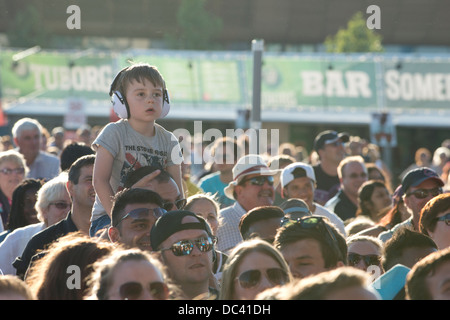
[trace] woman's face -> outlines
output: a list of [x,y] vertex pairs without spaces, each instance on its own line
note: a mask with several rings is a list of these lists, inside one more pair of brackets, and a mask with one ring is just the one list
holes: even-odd
[[68,193],[66,191],[63,196],[59,199],[55,199],[53,202],[52,200],[44,212],[43,211],[44,218],[48,227],[60,221],[66,217],[71,208],[71,200]]
[[282,269],[277,261],[268,255],[260,252],[255,251],[248,254],[244,257],[236,271],[236,279],[234,279],[234,292],[233,299],[238,300],[253,300],[256,296],[258,294],[269,288],[286,283],[288,282],[288,276]]
[[190,211],[204,218],[210,225],[213,232],[213,234],[215,234],[219,224],[217,219],[217,215],[216,208],[209,200],[201,199],[197,200],[195,200],[193,204],[190,206]]
[[37,212],[35,208],[35,204],[37,199],[36,193],[37,194],[38,189],[30,189],[26,191],[24,196],[23,211],[24,216],[28,224],[34,224],[39,222],[38,218],[37,217]]
[[382,210],[392,205],[392,200],[390,195],[388,191],[385,187],[375,187],[375,188],[370,199],[371,203],[371,210],[373,214],[379,213]]
[[5,195],[10,199],[12,198],[12,194],[14,190],[17,186],[24,178],[24,170],[23,166],[22,166],[17,163],[13,161],[4,161],[0,166],[0,188]]

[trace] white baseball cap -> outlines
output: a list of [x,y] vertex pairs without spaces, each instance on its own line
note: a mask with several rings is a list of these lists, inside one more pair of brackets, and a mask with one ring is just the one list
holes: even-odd
[[313,181],[313,182],[317,182],[316,181],[314,170],[311,165],[304,163],[300,162],[296,162],[291,164],[290,164],[283,169],[281,175],[281,185],[283,189],[286,186],[296,178],[307,177]]

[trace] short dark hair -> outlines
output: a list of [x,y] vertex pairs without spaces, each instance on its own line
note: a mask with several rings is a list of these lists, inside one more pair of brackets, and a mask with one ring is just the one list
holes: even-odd
[[249,211],[241,217],[239,224],[239,230],[244,240],[249,237],[248,232],[252,224],[257,222],[274,218],[280,218],[280,222],[284,216],[284,212],[281,208],[274,206],[263,206],[257,207]]
[[65,171],[69,169],[72,164],[79,158],[86,155],[95,154],[95,151],[91,147],[86,145],[83,143],[74,142],[69,144],[62,149],[60,156],[60,165],[61,171]]
[[75,184],[78,184],[79,179],[81,170],[81,168],[86,167],[84,166],[94,165],[95,159],[95,155],[91,154],[92,155],[86,155],[79,158],[71,165],[68,174],[68,181],[69,181]]
[[384,251],[382,264],[385,271],[387,271],[395,265],[402,262],[400,262],[400,258],[405,250],[409,248],[416,247],[428,247],[438,249],[436,243],[429,237],[421,233],[412,230],[406,227],[403,227],[394,232],[392,238],[387,241],[384,246]]
[[128,188],[120,191],[116,194],[113,201],[112,212],[112,220],[111,225],[115,226],[118,221],[124,216],[125,212],[124,213],[125,207],[129,204],[144,204],[151,203],[156,205],[160,207],[163,205],[163,201],[159,194],[155,192],[146,189],[138,188],[134,188],[130,189]]
[[157,166],[145,166],[137,169],[129,173],[126,178],[124,185],[124,188],[130,188],[137,182],[145,176],[157,170],[161,171],[155,178],[156,181],[160,183],[163,182],[167,182],[171,180],[172,178],[170,174],[165,170]]
[[436,218],[438,214],[447,211],[450,207],[450,193],[445,193],[439,195],[428,201],[422,209],[420,215],[419,228],[420,232],[428,236],[429,236],[429,231],[434,231],[437,223]]
[[284,246],[305,239],[313,239],[319,242],[322,254],[325,264],[325,268],[335,267],[340,260],[346,265],[347,263],[347,257],[348,247],[345,239],[332,223],[325,217],[316,217],[321,219],[329,231],[332,232],[337,241],[336,246],[331,246],[329,241],[326,241],[324,237],[325,233],[321,228],[304,228],[298,223],[294,223],[286,226],[279,229],[275,238],[274,245],[277,249],[282,250]]

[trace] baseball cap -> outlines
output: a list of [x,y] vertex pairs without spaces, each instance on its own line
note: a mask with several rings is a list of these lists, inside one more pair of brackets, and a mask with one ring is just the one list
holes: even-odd
[[433,170],[429,168],[425,167],[421,167],[416,169],[410,170],[404,177],[401,184],[404,192],[406,193],[410,187],[415,187],[428,179],[432,179],[436,181],[441,187],[444,186],[444,182],[440,178],[438,174]]
[[304,200],[295,198],[291,198],[283,202],[280,206],[280,207],[284,212],[287,215],[289,215],[294,218],[300,218],[306,216],[311,216],[312,214],[307,204]]
[[[150,235],[151,245],[154,250],[155,250],[167,239],[172,235],[177,232],[185,230],[193,230],[197,229],[206,231],[209,234],[211,234],[211,230],[204,219],[198,216],[194,213],[186,210],[177,210],[168,212],[163,215],[157,220],[152,228]],[[181,223],[186,216],[191,216],[197,218],[198,222]]]
[[315,174],[313,168],[308,164],[300,162],[296,162],[287,166],[282,170],[281,177],[281,185],[283,189],[286,186],[296,178],[306,177],[312,180],[312,181],[316,182]]
[[235,165],[232,170],[233,176],[233,181],[230,182],[227,187],[224,188],[224,192],[227,197],[234,200],[233,192],[235,187],[244,177],[252,174],[269,175],[274,176],[274,188],[278,185],[279,181],[279,177],[281,172],[280,170],[271,170],[267,164],[261,156],[253,154],[252,154],[241,157]]
[[349,134],[344,132],[342,133],[338,133],[335,131],[329,130],[321,132],[317,135],[314,141],[314,150],[317,151],[324,148],[325,145],[328,144],[333,143],[339,140],[343,142],[348,142],[349,140]]

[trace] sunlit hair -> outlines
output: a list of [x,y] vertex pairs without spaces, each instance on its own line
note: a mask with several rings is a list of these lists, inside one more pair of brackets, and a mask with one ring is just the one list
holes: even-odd
[[39,190],[37,194],[37,198],[35,206],[37,212],[37,216],[39,220],[43,222],[44,220],[43,212],[47,209],[51,202],[62,199],[68,194],[67,188],[68,176],[67,172],[62,172],[56,177],[50,180],[43,185]]

